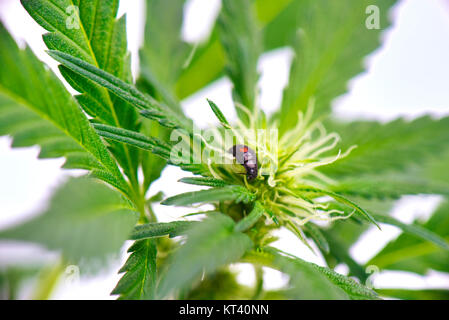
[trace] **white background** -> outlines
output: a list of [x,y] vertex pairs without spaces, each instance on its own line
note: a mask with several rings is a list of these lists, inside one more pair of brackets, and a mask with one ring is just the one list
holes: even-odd
[[[402,0],[392,11],[393,27],[383,33],[383,46],[366,59],[367,71],[350,81],[348,93],[336,99],[334,104],[336,115],[346,118],[373,118],[386,121],[402,115],[409,118],[428,113],[438,116],[449,114],[449,0]],[[63,159],[49,160],[37,160],[38,147],[11,150],[9,137],[1,137],[0,142],[0,229],[10,226],[32,216],[44,207],[53,190],[69,175],[78,175],[83,172],[60,170]],[[40,58],[55,70],[57,64],[46,55],[44,45],[40,36],[44,32],[28,15],[17,0],[0,0],[0,17],[17,41],[22,45],[26,42]],[[274,111],[280,104],[281,92],[287,81],[291,52],[287,49],[280,49],[263,56],[260,60],[261,106],[268,111]],[[99,276],[86,278],[74,282],[62,281],[53,295],[54,299],[108,299],[110,292],[119,278],[116,273],[126,256],[122,254],[122,261],[118,261]],[[213,121],[205,98],[212,98],[231,119],[235,114],[231,107],[230,83],[226,78],[217,81],[201,92],[183,102],[184,111],[201,126],[206,127]],[[182,34],[187,41],[195,42],[205,38],[220,6],[220,0],[190,0],[185,7],[185,21]],[[383,272],[373,277],[375,287],[432,288],[449,288],[449,277],[436,272],[420,277],[404,272]],[[119,12],[128,14],[128,33],[129,47],[133,55],[133,68],[134,74],[138,67],[137,51],[142,41],[144,6],[142,0],[121,1]],[[13,243],[0,243],[0,268],[20,263],[53,259],[55,255],[39,247]],[[387,242],[397,236],[399,230],[384,225],[382,232],[372,229],[355,244],[351,251],[356,260],[362,263],[367,261],[379,251]],[[407,223],[418,217],[425,220],[441,199],[435,196],[416,197],[408,196],[402,198],[394,208],[393,216]],[[189,189],[175,181],[186,174],[171,166],[164,170],[163,177],[152,186],[152,194],[162,190],[167,195],[172,195]],[[276,243],[278,247],[313,262],[324,265],[323,259],[310,253],[295,237],[285,232],[280,232],[281,240]],[[180,216],[185,211],[159,206],[155,208],[161,221],[168,221]],[[278,272],[266,270],[266,288],[280,287],[286,280]],[[254,276],[249,266],[239,265],[234,268],[243,272],[239,278],[243,283],[252,283]],[[340,265],[338,271],[344,273],[348,271]],[[29,298],[27,290],[20,297]]]

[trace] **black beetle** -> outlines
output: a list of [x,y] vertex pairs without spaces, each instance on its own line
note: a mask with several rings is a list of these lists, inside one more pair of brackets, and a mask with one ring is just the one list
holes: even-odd
[[237,144],[230,148],[228,152],[232,154],[238,163],[244,167],[246,171],[246,175],[248,180],[252,180],[256,178],[258,174],[258,169],[257,158],[256,154],[252,149],[245,145]]

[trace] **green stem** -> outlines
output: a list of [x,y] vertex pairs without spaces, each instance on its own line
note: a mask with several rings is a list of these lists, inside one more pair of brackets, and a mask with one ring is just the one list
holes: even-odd
[[148,204],[147,207],[150,218],[148,222],[157,222],[157,218],[155,214],[153,209],[152,208],[151,204]]
[[44,269],[41,273],[39,277],[35,292],[33,293],[32,298],[34,300],[47,300],[49,299],[59,280],[61,275],[64,270],[65,264],[60,259],[56,264]]
[[252,299],[253,300],[260,300],[263,293],[263,285],[264,281],[263,276],[263,269],[262,267],[258,265],[254,265],[254,268],[256,277],[256,281],[254,293]]

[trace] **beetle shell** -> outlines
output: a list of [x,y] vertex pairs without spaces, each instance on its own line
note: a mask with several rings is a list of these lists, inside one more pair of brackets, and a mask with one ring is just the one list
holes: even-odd
[[256,178],[258,174],[258,169],[257,158],[256,154],[252,149],[245,145],[237,144],[230,148],[228,151],[230,153],[234,156],[237,162],[242,165],[245,169],[248,180],[252,180]]

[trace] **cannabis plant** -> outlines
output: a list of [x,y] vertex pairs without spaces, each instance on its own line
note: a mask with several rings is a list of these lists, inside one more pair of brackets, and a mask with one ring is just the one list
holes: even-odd
[[[121,299],[375,299],[382,297],[417,298],[448,298],[448,291],[376,290],[366,284],[369,269],[353,260],[348,249],[370,226],[381,230],[382,224],[390,224],[404,231],[366,264],[386,270],[405,270],[421,274],[430,270],[449,271],[449,205],[445,200],[428,221],[405,224],[389,216],[394,201],[403,195],[432,194],[448,196],[449,118],[436,119],[426,116],[410,121],[400,119],[384,124],[373,121],[341,121],[332,116],[331,101],[345,92],[347,82],[362,71],[362,59],[379,46],[380,33],[389,26],[388,14],[395,0],[295,0],[277,1],[223,0],[216,22],[207,40],[194,45],[181,40],[184,0],[147,0],[144,43],[140,51],[140,70],[136,81],[132,77],[127,42],[125,16],[117,18],[118,0],[21,0],[22,5],[33,19],[48,32],[42,36],[50,56],[59,63],[60,78],[40,61],[28,47],[19,48],[4,26],[0,26],[0,133],[12,137],[12,147],[40,146],[39,158],[65,158],[64,168],[85,169],[86,176],[70,179],[55,191],[47,209],[35,218],[1,232],[0,238],[33,242],[60,253],[60,260],[40,275],[36,286],[39,298],[46,298],[67,266],[78,266],[84,275],[102,271],[127,240],[131,240],[128,259],[118,272],[123,275],[111,293]],[[280,109],[268,115],[259,107],[258,60],[262,53],[281,47],[289,47],[293,53],[288,84],[284,90]],[[214,102],[214,97],[209,97],[210,115],[217,117],[218,125],[204,129],[208,124],[195,122],[184,115],[180,102],[224,75],[233,83],[232,93],[237,119],[230,122],[229,109]],[[284,252],[272,245],[280,228],[291,232],[316,254],[324,257],[328,266],[320,266]],[[166,165],[179,166],[185,173],[176,183],[196,185],[202,189],[167,197],[151,188]],[[190,213],[175,221],[158,223],[157,203],[168,206],[190,207]],[[264,271],[268,267],[288,275],[288,285],[278,290],[264,290]],[[240,284],[230,264],[249,263],[254,267],[256,282],[254,287]],[[2,280],[11,287],[29,273],[4,269]],[[348,265],[348,276],[337,273],[334,269],[339,264]]]

